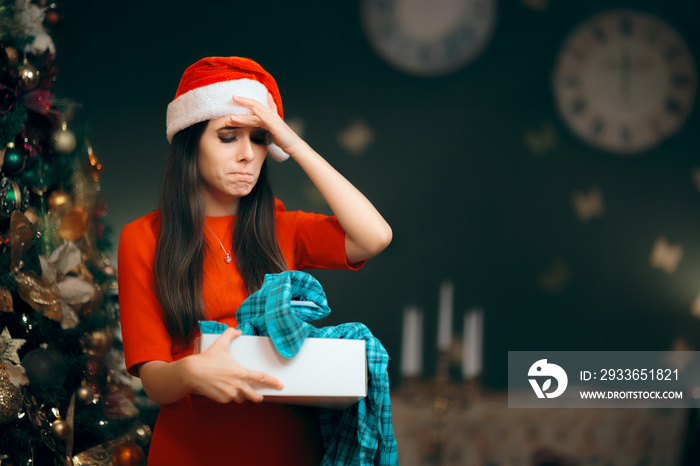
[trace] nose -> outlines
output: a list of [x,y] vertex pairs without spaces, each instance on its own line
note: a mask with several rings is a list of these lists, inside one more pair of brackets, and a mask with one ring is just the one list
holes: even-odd
[[239,161],[244,162],[242,161],[248,162],[253,160],[255,156],[254,148],[253,143],[249,137],[243,137],[241,142],[240,149],[238,156]]

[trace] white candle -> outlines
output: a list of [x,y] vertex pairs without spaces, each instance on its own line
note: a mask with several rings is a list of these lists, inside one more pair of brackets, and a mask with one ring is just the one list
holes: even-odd
[[422,311],[420,311],[414,306],[410,306],[404,309],[403,334],[402,349],[401,370],[402,376],[419,376],[422,369],[422,360],[421,356],[422,348]]
[[482,369],[483,325],[483,309],[477,308],[464,313],[464,324],[462,366],[463,379],[472,379],[480,374]]
[[438,338],[438,350],[448,350],[451,344],[452,332],[453,297],[453,283],[450,281],[446,281],[441,284],[439,303]]

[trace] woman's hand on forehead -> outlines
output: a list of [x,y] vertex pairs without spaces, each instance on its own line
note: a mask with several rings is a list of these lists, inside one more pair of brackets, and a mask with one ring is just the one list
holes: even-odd
[[295,153],[301,149],[306,144],[282,119],[277,112],[277,108],[269,92],[267,96],[269,107],[262,104],[256,100],[233,95],[233,100],[239,104],[249,108],[254,114],[240,115],[229,115],[229,121],[233,127],[243,125],[258,127],[265,129],[269,132],[273,142],[289,155],[293,157]]

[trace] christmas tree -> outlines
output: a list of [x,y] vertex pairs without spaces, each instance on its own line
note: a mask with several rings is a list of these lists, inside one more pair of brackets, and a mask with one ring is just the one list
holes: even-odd
[[53,64],[56,52],[50,31],[61,19],[55,5],[38,0],[0,0],[0,363],[0,465],[141,464],[150,435],[149,427],[140,422],[134,379],[125,373],[119,336],[116,271],[108,253],[110,246],[104,221],[108,208],[100,196],[100,164],[85,132],[71,127],[77,105],[51,93],[58,71]]

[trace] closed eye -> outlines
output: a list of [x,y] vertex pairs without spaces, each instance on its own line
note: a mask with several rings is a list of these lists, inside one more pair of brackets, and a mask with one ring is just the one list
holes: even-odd
[[264,145],[268,145],[270,136],[268,131],[256,131],[251,134],[251,141],[255,143],[256,144]]

